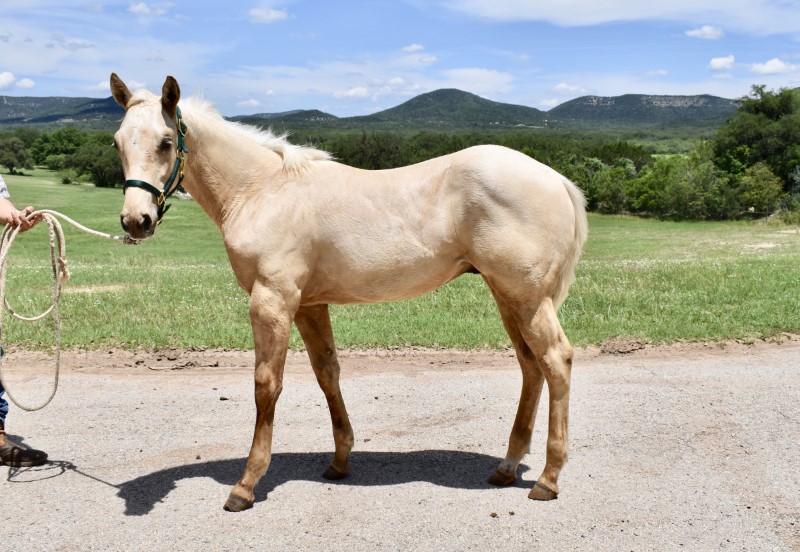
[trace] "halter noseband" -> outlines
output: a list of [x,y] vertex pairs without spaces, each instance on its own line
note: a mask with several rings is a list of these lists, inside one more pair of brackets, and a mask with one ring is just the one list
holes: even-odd
[[166,203],[166,200],[175,192],[182,182],[184,177],[185,155],[188,151],[186,147],[184,138],[187,131],[187,126],[182,120],[180,107],[176,107],[177,129],[177,135],[176,160],[170,176],[162,190],[159,189],[147,182],[133,179],[127,180],[123,183],[123,193],[130,187],[136,187],[147,191],[156,197],[157,201],[157,219],[156,223],[160,224],[163,216],[171,205]]

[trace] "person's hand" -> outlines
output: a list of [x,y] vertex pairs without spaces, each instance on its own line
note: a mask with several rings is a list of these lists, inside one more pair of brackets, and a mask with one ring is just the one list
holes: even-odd
[[27,231],[37,224],[41,219],[41,215],[37,215],[32,217],[30,215],[34,212],[34,208],[31,206],[27,206],[21,211],[15,208],[10,211],[10,223],[13,226],[20,226],[20,232]]

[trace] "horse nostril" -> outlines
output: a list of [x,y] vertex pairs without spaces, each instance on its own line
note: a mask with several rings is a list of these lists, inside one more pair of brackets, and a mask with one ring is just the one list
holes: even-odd
[[149,233],[151,229],[152,225],[152,219],[150,215],[146,214],[145,213],[142,217],[142,229],[145,233]]
[[120,215],[120,222],[123,229],[126,233],[129,233],[129,228],[128,224],[127,224],[124,216],[122,215]]

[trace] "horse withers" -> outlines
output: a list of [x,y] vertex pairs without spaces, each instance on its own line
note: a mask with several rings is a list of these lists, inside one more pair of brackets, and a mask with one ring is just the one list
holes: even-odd
[[234,512],[253,506],[254,487],[269,467],[275,407],[281,389],[291,324],[297,325],[318,381],[326,397],[332,419],[335,452],[324,477],[335,480],[349,474],[348,457],[355,439],[339,386],[339,366],[327,305],[401,300],[427,293],[467,272],[479,272],[493,294],[522,370],[522,391],[506,455],[488,482],[505,486],[515,481],[518,465],[529,448],[539,397],[546,380],[549,392],[549,423],[545,466],[528,497],[548,501],[559,494],[557,480],[567,457],[568,410],[572,349],[557,319],[557,309],[566,297],[587,233],[584,196],[575,185],[552,169],[519,152],[497,146],[479,146],[403,168],[375,171],[360,170],[335,162],[327,152],[291,144],[284,137],[224,119],[208,102],[192,98],[181,102],[178,81],[168,76],[159,96],[145,90],[132,92],[115,73],[110,80],[113,96],[126,112],[115,138],[126,180],[121,224],[133,239],[150,237],[164,213],[163,202],[184,176],[182,184],[218,226],[239,285],[248,293],[255,349],[255,397],[257,412],[253,440],[244,472],[224,506]]

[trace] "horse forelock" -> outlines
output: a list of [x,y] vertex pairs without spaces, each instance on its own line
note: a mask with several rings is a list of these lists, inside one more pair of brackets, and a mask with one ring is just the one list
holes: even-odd
[[150,91],[143,89],[136,91],[130,98],[125,108],[126,110],[131,108],[145,103],[149,101],[154,101],[158,100],[158,97]]
[[277,135],[273,133],[271,129],[264,130],[251,125],[226,120],[212,104],[211,102],[201,97],[194,96],[181,101],[179,105],[188,113],[202,115],[206,121],[213,125],[221,125],[249,138],[260,145],[269,149],[280,155],[283,161],[283,170],[288,171],[301,170],[314,161],[332,159],[331,155],[327,152],[308,146],[295,145],[288,141],[288,133]]

